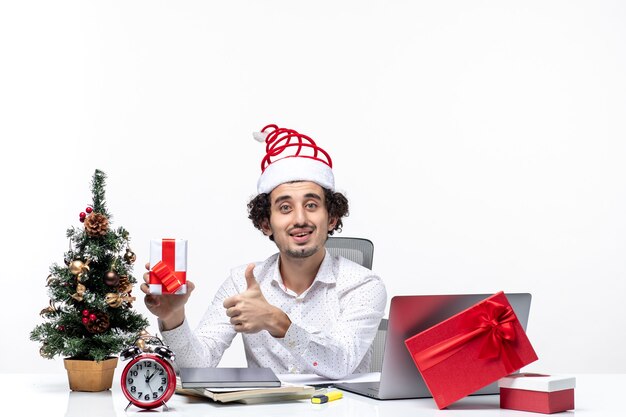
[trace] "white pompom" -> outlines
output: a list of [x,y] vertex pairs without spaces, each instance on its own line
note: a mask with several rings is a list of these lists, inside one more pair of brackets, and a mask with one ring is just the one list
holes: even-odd
[[268,135],[268,133],[264,132],[253,132],[253,136],[256,141],[261,142],[265,142],[266,139]]

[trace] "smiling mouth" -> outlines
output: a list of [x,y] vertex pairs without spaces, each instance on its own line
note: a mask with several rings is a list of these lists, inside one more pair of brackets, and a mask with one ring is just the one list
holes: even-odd
[[310,240],[314,230],[310,229],[305,230],[301,229],[294,232],[289,233],[289,235],[293,241],[297,244],[305,244]]

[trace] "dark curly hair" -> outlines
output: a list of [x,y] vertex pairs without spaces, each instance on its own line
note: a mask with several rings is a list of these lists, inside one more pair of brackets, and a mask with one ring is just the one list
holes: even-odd
[[[335,231],[341,232],[343,224],[342,218],[349,216],[349,207],[347,198],[341,193],[332,191],[326,188],[322,187],[324,194],[325,205],[329,215],[329,218],[333,218],[337,219],[335,227],[327,233],[332,236]],[[269,194],[265,193],[261,193],[256,196],[247,204],[248,212],[248,217],[253,223],[254,227],[262,231],[262,225],[264,221],[269,221],[271,210],[271,203]],[[268,238],[274,242],[273,234]]]

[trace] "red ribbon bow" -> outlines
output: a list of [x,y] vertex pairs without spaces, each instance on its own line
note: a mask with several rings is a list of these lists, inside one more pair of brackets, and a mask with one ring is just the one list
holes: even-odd
[[161,282],[168,292],[172,293],[176,291],[182,284],[181,280],[176,276],[176,272],[167,266],[164,262],[160,261],[154,266],[152,270],[157,277]]
[[464,314],[462,327],[467,328],[464,332],[440,342],[413,355],[422,372],[445,360],[463,349],[465,344],[476,338],[484,339],[477,359],[493,359],[501,357],[506,370],[510,374],[524,365],[512,345],[516,338],[516,334],[514,324],[517,319],[511,307],[490,300],[483,302],[478,306]]
[[162,239],[162,260],[152,267],[152,271],[166,289],[168,293],[173,293],[182,286],[186,278],[186,271],[175,271],[175,239]]

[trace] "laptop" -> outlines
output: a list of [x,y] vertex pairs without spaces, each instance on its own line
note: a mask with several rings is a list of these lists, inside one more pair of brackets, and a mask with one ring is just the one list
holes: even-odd
[[[335,384],[335,388],[381,400],[433,397],[428,389],[407,349],[404,341],[408,338],[431,327],[489,297],[494,294],[459,294],[457,295],[413,295],[393,296],[390,305],[387,335],[386,335],[381,374],[379,382],[344,382]],[[526,331],[531,301],[531,293],[505,293],[522,327]],[[499,393],[497,381],[470,395],[489,394],[495,394]]]

